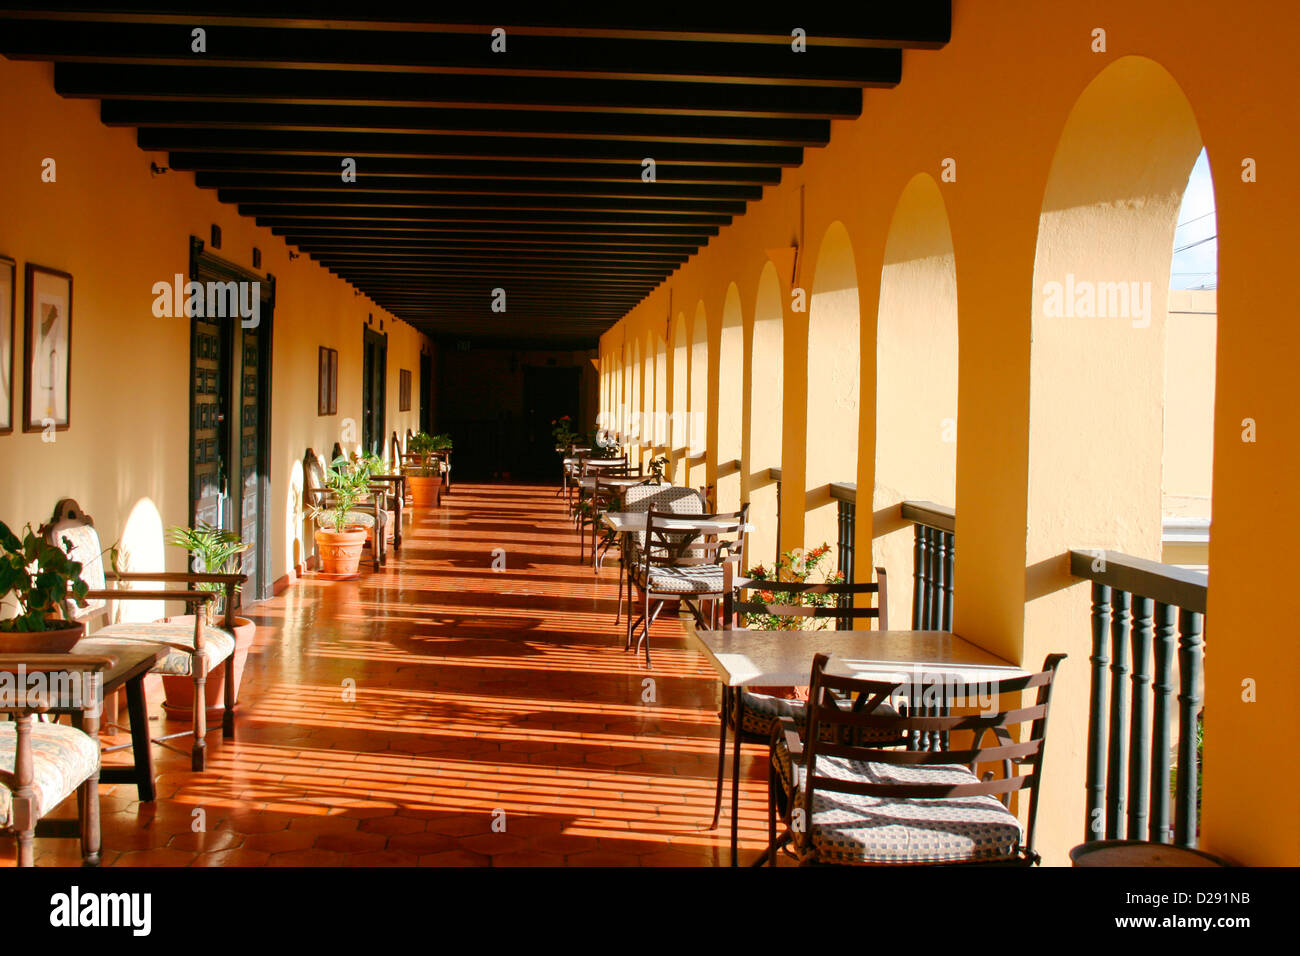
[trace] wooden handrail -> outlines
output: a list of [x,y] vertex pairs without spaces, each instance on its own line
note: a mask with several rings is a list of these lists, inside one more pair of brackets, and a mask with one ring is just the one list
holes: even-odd
[[829,487],[829,493],[831,498],[838,501],[854,504],[856,504],[856,483],[846,482],[832,482]]
[[950,533],[955,533],[955,512],[954,508],[927,501],[903,501],[900,506],[901,517],[910,522]]
[[1101,549],[1089,550],[1070,550],[1070,571],[1074,576],[1101,584],[1164,604],[1202,614],[1206,612],[1208,577],[1205,573],[1186,569],[1115,551]]

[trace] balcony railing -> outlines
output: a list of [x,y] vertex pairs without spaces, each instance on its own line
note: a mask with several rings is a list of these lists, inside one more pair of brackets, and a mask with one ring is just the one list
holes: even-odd
[[[854,545],[856,530],[856,483],[837,483],[830,484],[830,495],[837,503],[837,567],[842,573],[846,582],[855,582],[854,571],[855,558]],[[852,627],[853,618],[845,616],[836,619],[837,629],[848,629]],[[851,599],[850,595],[841,595],[840,606],[846,606]]]
[[953,614],[953,580],[955,537],[955,512],[953,508],[926,501],[903,501],[900,507],[901,517],[914,525],[912,630],[952,630]]
[[[1087,840],[1128,838],[1194,847],[1197,841],[1199,749],[1207,575],[1117,552],[1071,550],[1071,574],[1092,581],[1092,641],[1085,836]],[[1177,714],[1177,770],[1171,810],[1171,737],[1174,713],[1174,680],[1175,653],[1178,673]]]

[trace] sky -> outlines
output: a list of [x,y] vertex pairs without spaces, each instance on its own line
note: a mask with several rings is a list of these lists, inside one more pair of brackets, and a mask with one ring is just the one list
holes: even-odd
[[1217,288],[1217,234],[1213,185],[1206,151],[1202,150],[1193,168],[1180,210],[1175,236],[1170,285],[1171,289]]

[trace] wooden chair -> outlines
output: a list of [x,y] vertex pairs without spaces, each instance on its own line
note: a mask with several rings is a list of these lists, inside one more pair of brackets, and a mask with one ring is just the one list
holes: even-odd
[[[101,839],[99,804],[100,745],[98,739],[98,701],[87,701],[81,729],[57,723],[35,721],[35,715],[46,712],[50,701],[23,696],[15,699],[0,695],[0,713],[12,714],[13,720],[0,723],[0,830],[16,837],[18,867],[34,866],[34,836],[69,836],[61,821],[46,821],[42,827],[42,818],[75,792],[78,799],[78,818],[75,835],[80,838],[84,866],[96,866],[100,863]],[[15,684],[34,675],[94,674],[113,666],[112,658],[72,654],[30,655],[0,653],[0,673],[11,674]]]
[[[826,674],[827,655],[817,654],[813,661],[806,730],[801,733],[796,721],[787,718],[773,731],[769,772],[769,845],[763,859],[774,865],[777,847],[791,842],[801,864],[904,865],[1034,864],[1040,860],[1033,845],[1051,688],[1062,654],[1047,655],[1040,673],[983,684],[964,684],[931,674],[945,689],[945,700],[957,708],[974,711],[966,702],[994,700],[999,710],[940,716],[881,714],[879,704],[910,687],[906,682],[858,679]],[[969,735],[970,743],[959,749],[889,749],[852,742],[858,732],[910,736]],[[1009,809],[1011,793],[1030,790],[1026,829]],[[844,696],[867,700],[867,706],[847,711],[839,702]],[[1035,703],[1021,707],[1021,691],[1036,690]],[[1001,765],[1001,777],[989,770],[978,776],[981,765]],[[787,798],[779,778],[787,774],[793,785]],[[778,838],[777,815],[785,822],[785,832]]]
[[[349,512],[348,521],[366,529],[368,545],[371,549],[373,571],[378,572],[387,559],[385,545],[388,533],[390,512],[387,507],[387,487],[382,485],[374,485],[372,493],[356,503],[353,510]],[[303,510],[309,514],[313,507],[327,510],[334,499],[325,482],[325,465],[314,451],[308,447],[303,459]],[[311,538],[311,554],[315,554],[314,535],[304,535]],[[314,526],[314,522],[309,521],[309,527]]]
[[[820,620],[828,618],[877,621],[877,630],[888,630],[886,569],[877,566],[875,583],[821,584],[739,578],[723,597],[723,624],[724,628],[745,627],[749,615],[769,615],[794,622],[800,619]],[[767,744],[776,725],[786,717],[801,723],[807,718],[804,700],[782,698],[773,693],[762,693],[760,688],[734,688],[722,686],[715,809],[710,829],[716,828],[720,816],[725,770],[725,755],[728,727],[745,743]],[[795,595],[822,595],[836,598],[834,604],[820,606],[787,603]],[[880,747],[906,744],[904,739],[879,737],[874,740]],[[741,728],[735,729],[736,693],[741,695]],[[875,595],[875,604],[860,605],[854,599],[860,595]],[[806,639],[806,635],[795,628],[790,639]],[[742,599],[746,590],[762,600]],[[895,713],[886,703],[881,713]],[[861,708],[863,702],[858,700],[852,704]]]
[[[642,597],[642,634],[637,643],[637,651],[644,647],[646,667],[650,667],[649,635],[651,626],[666,602],[673,601],[685,605],[700,626],[709,626],[701,608],[705,601],[723,597],[730,580],[724,572],[724,565],[742,566],[744,541],[748,510],[747,502],[739,512],[698,516],[719,524],[706,535],[676,530],[672,527],[673,520],[683,518],[678,514],[648,508],[646,538],[629,582]],[[632,638],[631,599],[629,595],[628,649]]]
[[[234,668],[236,589],[246,583],[247,575],[188,572],[123,572],[104,567],[103,548],[92,520],[73,499],[60,499],[50,522],[40,528],[45,542],[68,551],[69,556],[82,564],[82,577],[91,588],[83,605],[69,601],[66,607],[68,618],[87,623],[99,617],[108,618],[108,601],[139,600],[176,602],[194,606],[194,622],[106,623],[91,635],[97,641],[108,643],[146,643],[167,646],[171,651],[152,668],[153,673],[192,677],[194,685],[193,730],[153,738],[154,742],[164,744],[173,738],[193,734],[191,760],[194,771],[204,770],[206,749],[206,676],[224,663],[223,738],[234,737]],[[203,605],[220,597],[215,591],[199,591],[192,586],[202,583],[221,585],[224,591],[224,619],[221,627],[207,627],[204,623]],[[106,587],[109,580],[122,584],[159,582],[190,585],[182,590],[148,590]]]
[[575,480],[570,483],[569,513],[577,528],[579,524],[579,505],[583,499],[582,479],[598,475],[628,475],[629,461],[627,457],[613,459],[596,459],[588,458],[581,460],[578,464]]

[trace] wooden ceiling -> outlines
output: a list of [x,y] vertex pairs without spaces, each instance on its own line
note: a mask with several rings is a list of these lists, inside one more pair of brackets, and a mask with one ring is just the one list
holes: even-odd
[[[142,149],[167,152],[171,169],[195,171],[196,181],[402,318],[438,338],[589,348],[602,333],[802,159],[804,148],[827,145],[831,120],[859,117],[864,88],[890,88],[901,81],[904,49],[938,49],[950,39],[951,0],[898,0],[774,18],[762,11],[736,19],[692,5],[643,11],[633,4],[521,6],[450,14],[429,4],[352,4],[346,17],[320,14],[321,4],[229,3],[180,12],[142,2],[111,12],[58,2],[0,8],[0,55],[54,62],[55,89],[64,97],[97,98],[106,125],[134,127]],[[806,53],[791,49],[796,27],[806,34]],[[346,158],[356,160],[355,183],[342,180]],[[505,312],[492,311],[495,289],[505,289]],[[194,52],[194,29],[203,29],[205,52]],[[643,180],[646,158],[655,160],[654,182]],[[496,29],[504,29],[504,52],[492,50]]]

